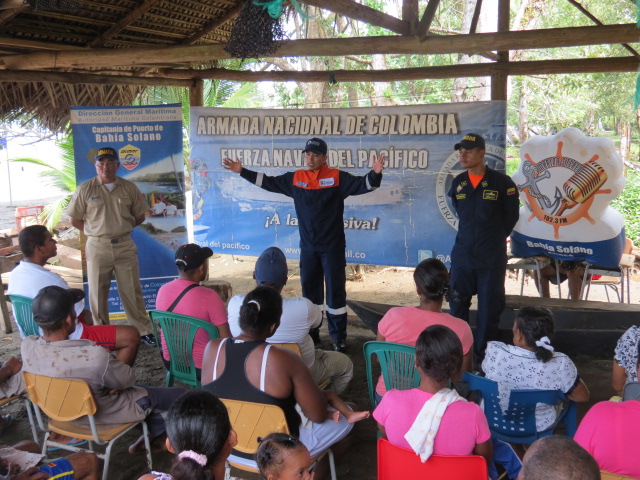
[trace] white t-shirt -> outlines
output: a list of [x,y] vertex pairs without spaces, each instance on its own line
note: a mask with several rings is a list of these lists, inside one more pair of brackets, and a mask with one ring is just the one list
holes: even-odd
[[169,216],[173,216],[176,214],[177,210],[177,206],[173,204],[171,205],[167,205],[166,208],[166,215]]
[[[10,273],[8,290],[8,294],[13,295],[18,295],[32,299],[36,297],[38,293],[42,288],[53,285],[68,289],[68,285],[61,276],[44,268],[40,265],[22,260]],[[79,321],[76,326],[76,330],[68,338],[73,340],[80,339],[83,332],[83,324]],[[80,300],[75,306],[76,315],[79,315],[85,308],[84,300]],[[18,324],[20,336],[24,339],[24,333]],[[43,331],[40,331],[41,336]]]
[[[482,368],[487,378],[498,382],[498,387],[501,407],[504,411],[508,408],[510,392],[513,389],[527,389],[558,390],[569,394],[579,379],[576,366],[568,356],[562,353],[554,352],[552,359],[545,363],[537,359],[534,352],[520,347],[493,341],[488,343]],[[552,426],[556,418],[556,411],[552,405],[538,404],[536,410],[536,425],[538,432]]]
[[152,212],[154,215],[158,215],[163,213],[166,208],[166,204],[163,202],[157,202],[152,208]]
[[[315,349],[313,341],[308,333],[310,328],[318,327],[322,320],[322,314],[319,308],[309,300],[303,297],[283,298],[283,311],[280,325],[272,337],[267,338],[268,343],[295,343],[299,345],[303,361],[309,368],[315,363]],[[229,328],[233,337],[239,336],[242,332],[239,323],[239,310],[246,295],[235,295],[229,302],[227,307]]]

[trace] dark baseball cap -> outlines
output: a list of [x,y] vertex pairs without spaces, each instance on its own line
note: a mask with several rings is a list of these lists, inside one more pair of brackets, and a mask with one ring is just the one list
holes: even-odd
[[285,255],[278,247],[269,247],[261,254],[256,263],[254,273],[256,281],[259,285],[263,285],[265,282],[280,287],[285,285],[288,277],[288,269]]
[[104,158],[110,158],[119,161],[118,153],[117,152],[114,148],[110,147],[104,147],[98,149],[95,156],[95,161],[99,161]]
[[207,247],[201,247],[196,244],[184,244],[177,249],[175,256],[175,263],[181,270],[186,271],[199,267],[209,258],[213,255],[213,251]]
[[483,137],[478,134],[474,133],[469,133],[464,136],[462,140],[454,145],[454,150],[458,150],[463,147],[466,151],[477,147],[481,149],[481,150],[485,150],[485,141]]
[[302,151],[305,152],[310,151],[317,154],[321,154],[326,155],[328,150],[326,142],[321,139],[317,138],[312,138],[306,142],[305,149]]
[[53,324],[65,318],[74,311],[75,304],[85,297],[84,291],[79,289],[66,289],[53,285],[42,288],[35,297],[32,304],[32,308],[34,319],[41,326]]

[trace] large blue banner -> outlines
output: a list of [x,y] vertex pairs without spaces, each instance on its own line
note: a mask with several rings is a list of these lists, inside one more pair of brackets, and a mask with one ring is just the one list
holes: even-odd
[[306,140],[312,137],[321,137],[329,144],[328,165],[356,175],[366,175],[377,156],[383,153],[386,165],[381,187],[373,192],[348,198],[345,205],[344,226],[347,238],[346,262],[355,263],[403,266],[413,266],[426,257],[436,257],[448,263],[458,223],[446,193],[454,176],[461,172],[454,146],[468,132],[483,134],[487,140],[486,162],[492,167],[505,171],[506,104],[500,101],[377,108],[293,110],[252,110],[192,108],[190,124],[191,162],[193,182],[194,233],[196,242],[224,254],[259,255],[266,247],[274,245],[282,248],[288,258],[299,258],[299,240],[296,215],[292,198],[265,191],[223,168],[222,159],[228,157],[242,161],[244,167],[273,176],[305,167],[302,153]]
[[[96,149],[103,147],[113,147],[118,151],[121,163],[116,175],[135,183],[146,198],[149,208],[146,220],[131,233],[138,248],[141,282],[147,309],[154,309],[156,293],[160,286],[177,276],[174,260],[175,249],[180,245],[187,242],[187,226],[182,133],[182,114],[180,105],[124,107],[73,107],[71,112],[76,168],[76,178],[78,185],[96,176],[94,161]],[[109,310],[113,318],[121,318],[123,310],[114,279],[111,285],[109,300]],[[87,288],[83,248],[83,259],[85,291]]]

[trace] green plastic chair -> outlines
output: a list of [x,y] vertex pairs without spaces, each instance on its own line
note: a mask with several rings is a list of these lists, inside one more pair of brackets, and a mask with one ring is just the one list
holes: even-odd
[[420,382],[420,375],[418,370],[415,366],[415,347],[397,343],[377,341],[371,341],[364,344],[364,352],[368,387],[372,409],[378,405],[375,399],[375,387],[378,379],[373,377],[372,364],[372,360],[373,354],[377,356],[379,361],[382,375],[386,389],[408,390],[417,387]]
[[32,305],[33,299],[17,295],[7,295],[11,303],[12,303],[13,315],[17,323],[25,337],[33,335],[40,335],[39,329],[37,324],[33,318]]
[[[150,312],[153,325],[157,322],[160,335],[156,337],[160,345],[162,338],[166,343],[170,357],[170,367],[166,377],[166,386],[172,386],[175,380],[195,388],[200,388],[201,384],[197,376],[197,370],[193,362],[192,349],[196,332],[200,329],[204,329],[208,334],[210,339],[219,338],[219,332],[216,326],[199,319],[184,315],[156,310]],[[154,327],[154,332],[158,331]]]

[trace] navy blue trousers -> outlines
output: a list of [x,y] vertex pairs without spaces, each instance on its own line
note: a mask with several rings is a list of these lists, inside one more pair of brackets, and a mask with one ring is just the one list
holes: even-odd
[[326,312],[329,334],[336,343],[345,340],[347,335],[346,288],[346,275],[345,271],[346,265],[345,250],[315,251],[301,248],[300,263],[300,270],[302,289],[302,295],[321,308],[324,303],[324,293],[326,284],[326,301],[327,307]]
[[453,299],[449,302],[451,315],[469,322],[469,311],[472,295],[477,294],[478,305],[476,319],[476,330],[474,336],[474,359],[478,368],[484,358],[487,342],[497,339],[499,320],[505,305],[505,292],[504,288],[506,265],[495,268],[483,269],[474,269],[457,263],[452,265],[450,276],[450,283],[451,289],[461,295],[451,292]]

